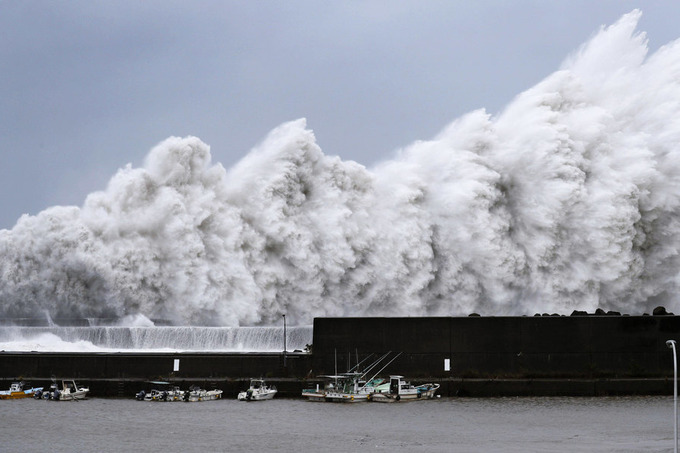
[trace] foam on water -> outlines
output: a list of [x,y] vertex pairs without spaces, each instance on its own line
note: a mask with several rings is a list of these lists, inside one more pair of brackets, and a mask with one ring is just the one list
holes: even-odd
[[316,316],[400,316],[488,314],[494,315],[603,309],[641,315],[659,304],[678,311],[680,253],[680,42],[672,42],[650,55],[645,34],[636,31],[641,12],[635,11],[604,28],[543,81],[518,96],[497,117],[480,110],[455,120],[433,139],[412,144],[373,170],[323,153],[303,119],[280,125],[229,171],[211,161],[210,148],[196,137],[169,138],[150,151],[143,168],[125,167],[112,177],[106,190],[90,194],[82,207],[53,207],[33,216],[22,216],[12,230],[0,230],[0,317],[33,317],[44,311],[54,318],[119,318],[139,314],[183,325],[228,326],[277,325],[284,313],[292,324],[310,324]]
[[[283,327],[117,327],[110,326],[98,327],[23,327],[5,326],[0,329],[0,351],[31,351],[48,352],[52,351],[67,352],[158,351],[264,352],[283,352]],[[312,343],[312,326],[299,326],[286,328],[286,350],[291,351],[297,350],[304,351],[307,345]]]

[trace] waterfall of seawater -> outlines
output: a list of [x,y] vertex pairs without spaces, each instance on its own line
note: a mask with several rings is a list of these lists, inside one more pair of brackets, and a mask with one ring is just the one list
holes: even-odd
[[[0,350],[9,351],[58,351],[62,352],[93,351],[175,351],[268,352],[283,351],[284,331],[283,327],[174,327],[170,326],[158,327],[115,327],[111,326],[89,327],[33,327],[5,326],[0,328]],[[312,326],[298,326],[286,328],[286,349],[290,351],[299,350],[304,351],[306,346],[312,343]]]

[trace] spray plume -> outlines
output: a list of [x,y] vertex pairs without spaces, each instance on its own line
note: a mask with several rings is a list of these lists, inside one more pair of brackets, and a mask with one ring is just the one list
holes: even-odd
[[239,326],[277,324],[284,312],[292,323],[309,324],[314,316],[389,316],[464,315],[474,311],[496,315],[603,309],[640,313],[660,304],[677,308],[680,261],[680,45],[676,40],[649,56],[645,33],[635,32],[641,13],[636,10],[600,31],[549,77],[520,95],[497,117],[479,109],[456,120],[432,140],[414,143],[371,171],[356,163],[324,155],[303,119],[282,124],[229,171],[211,161],[209,147],[195,137],[169,138],[150,151],[143,168],[124,167],[111,179],[106,190],[90,194],[82,207],[53,207],[33,216],[22,216],[12,230],[0,230],[0,312],[7,317],[24,317],[47,312],[51,317],[145,317],[168,319],[178,324]]

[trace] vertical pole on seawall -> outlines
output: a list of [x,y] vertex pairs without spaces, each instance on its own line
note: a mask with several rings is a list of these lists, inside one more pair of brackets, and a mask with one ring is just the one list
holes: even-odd
[[674,452],[678,453],[678,416],[677,393],[677,361],[676,344],[675,340],[667,340],[666,343],[667,347],[671,348],[673,352],[674,376],[674,439],[675,443],[674,448]]
[[286,366],[286,353],[287,349],[286,340],[287,335],[286,334],[286,316],[287,315],[283,314],[283,322],[284,326],[283,333],[283,361],[284,369]]

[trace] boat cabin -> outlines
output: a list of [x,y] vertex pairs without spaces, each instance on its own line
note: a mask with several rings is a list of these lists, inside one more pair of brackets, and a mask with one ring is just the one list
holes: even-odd
[[390,381],[389,394],[399,394],[404,393],[401,391],[407,390],[411,387],[409,383],[403,380],[404,376],[396,375],[390,375]]

